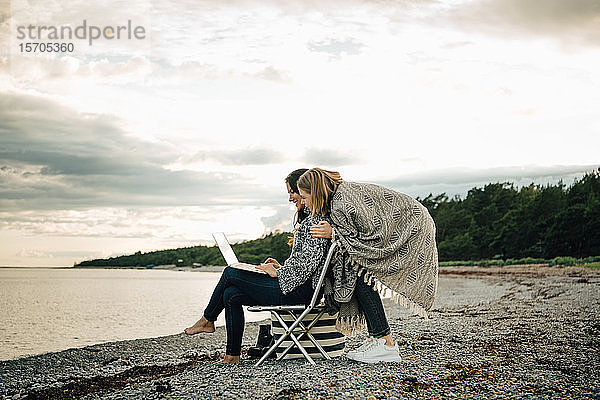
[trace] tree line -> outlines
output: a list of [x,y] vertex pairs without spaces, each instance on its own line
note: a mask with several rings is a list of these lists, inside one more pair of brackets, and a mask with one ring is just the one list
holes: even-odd
[[[181,265],[190,266],[194,264],[205,266],[222,266],[226,264],[217,246],[199,246],[154,251],[143,253],[139,251],[131,255],[118,256],[105,259],[97,259],[85,261],[75,264],[76,267],[100,266],[105,267],[137,267],[165,265]],[[266,235],[261,238],[234,244],[232,246],[240,262],[256,264],[264,261],[268,257],[273,257],[282,262],[289,256],[290,250],[288,243],[291,233],[277,232]]]
[[[555,185],[530,185],[517,189],[511,182],[493,183],[469,190],[465,198],[458,196],[450,198],[444,193],[435,196],[431,194],[423,199],[417,198],[430,212],[436,224],[436,238],[438,245],[440,261],[495,259],[499,260],[528,258],[539,259],[550,259],[561,256],[582,258],[600,255],[600,169],[588,173],[567,187],[562,181]],[[225,265],[217,246],[194,246],[143,253],[139,251],[131,255],[84,261],[75,266],[138,266],[180,264],[185,265]],[[282,262],[289,256],[290,248],[288,244],[291,232],[274,232],[257,239],[233,244],[234,250],[241,262],[260,263],[268,257],[274,257]]]
[[419,199],[429,210],[436,223],[438,245],[440,260],[477,260],[494,258],[501,259],[530,257],[547,259],[562,256],[584,257],[600,255],[600,169],[588,173],[568,187],[562,181],[555,185],[530,185],[518,189],[510,182],[488,184],[481,188],[472,188],[464,199],[457,196],[451,199],[444,194]]

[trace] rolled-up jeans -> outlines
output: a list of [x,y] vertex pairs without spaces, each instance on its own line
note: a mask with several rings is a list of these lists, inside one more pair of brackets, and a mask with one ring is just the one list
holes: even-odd
[[221,312],[225,309],[225,315],[227,338],[226,355],[239,356],[241,352],[241,347],[245,321],[242,305],[283,305],[308,304],[314,292],[310,279],[290,293],[284,295],[281,290],[278,279],[268,275],[227,267],[223,272],[220,279],[215,288],[208,304],[204,311],[204,317],[210,321],[215,321]]
[[374,289],[373,285],[369,285],[359,276],[355,288],[355,294],[359,307],[364,314],[369,335],[373,337],[380,338],[391,333],[390,329],[379,293]]

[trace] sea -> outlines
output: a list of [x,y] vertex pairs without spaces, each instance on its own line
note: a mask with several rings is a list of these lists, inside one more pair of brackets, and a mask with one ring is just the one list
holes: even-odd
[[[167,270],[52,268],[0,268],[0,360],[7,360],[101,343],[123,340],[164,336],[180,333],[199,319],[219,278],[221,273]],[[245,311],[246,321],[258,321],[269,317],[269,313],[250,313]],[[217,321],[216,326],[224,325],[224,312]]]

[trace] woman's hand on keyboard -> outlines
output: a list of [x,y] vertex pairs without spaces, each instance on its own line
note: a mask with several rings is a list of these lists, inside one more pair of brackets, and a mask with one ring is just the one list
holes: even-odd
[[265,272],[270,276],[274,278],[278,277],[277,276],[277,272],[275,267],[273,263],[264,263],[257,266],[256,267],[256,268]]

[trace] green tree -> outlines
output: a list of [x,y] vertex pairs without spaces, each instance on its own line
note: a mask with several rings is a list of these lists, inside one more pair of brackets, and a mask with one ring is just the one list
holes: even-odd
[[517,192],[511,183],[495,183],[485,185],[483,189],[474,188],[469,191],[465,200],[465,205],[467,210],[472,216],[471,224],[468,231],[477,249],[476,257],[481,258],[491,258],[496,255],[503,255],[505,250],[501,245],[501,241],[495,240],[499,236],[502,228],[501,218],[516,205]]

